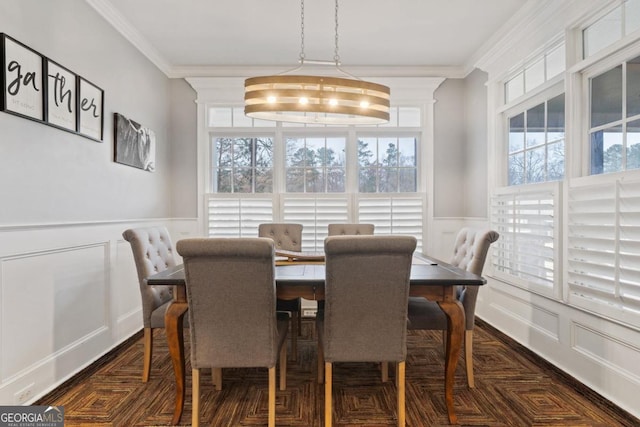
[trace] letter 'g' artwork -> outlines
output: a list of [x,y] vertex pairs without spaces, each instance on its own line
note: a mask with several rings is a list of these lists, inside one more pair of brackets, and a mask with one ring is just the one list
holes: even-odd
[[145,170],[151,172],[155,171],[155,150],[156,140],[155,133],[148,128],[144,127],[138,123],[127,118],[119,113],[115,113],[114,119],[115,151],[115,162]]

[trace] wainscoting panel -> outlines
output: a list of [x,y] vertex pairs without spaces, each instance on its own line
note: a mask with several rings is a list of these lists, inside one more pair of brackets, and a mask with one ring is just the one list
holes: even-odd
[[[122,233],[126,228],[165,225],[171,230],[172,220],[141,220],[86,223],[0,226],[0,405],[30,404],[74,375],[122,342],[142,329],[141,302],[135,265],[129,244],[123,240]],[[175,220],[175,225],[183,238],[194,226],[195,220]]]
[[481,291],[476,310],[476,315],[602,395],[635,416],[640,417],[638,398],[640,394],[640,345],[640,331],[554,300],[488,276],[488,284]]
[[635,377],[638,382],[640,382],[640,365],[638,362],[640,355],[640,348],[637,343],[626,342],[618,338],[611,335],[576,322],[572,322],[572,347],[577,351],[599,364],[605,365],[610,369],[618,371],[620,375]]
[[94,245],[47,252],[27,254],[2,261],[2,344],[3,352],[1,362],[1,376],[3,380],[11,377],[97,331],[108,326],[108,269],[105,265],[106,244]]
[[519,298],[515,295],[506,293],[497,288],[492,290],[492,298],[490,303],[491,307],[504,313],[513,319],[525,325],[527,329],[532,328],[542,333],[555,340],[559,339],[559,318],[558,314],[543,308],[534,304],[529,301]]

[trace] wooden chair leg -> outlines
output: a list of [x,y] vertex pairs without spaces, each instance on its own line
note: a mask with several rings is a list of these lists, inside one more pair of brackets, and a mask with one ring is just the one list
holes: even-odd
[[283,344],[280,353],[280,385],[279,387],[281,391],[286,390],[286,382],[287,360],[287,348],[286,344]]
[[212,368],[212,380],[216,390],[221,392],[222,388],[222,368]]
[[318,357],[317,364],[317,380],[319,384],[323,384],[324,378],[324,358],[322,342],[318,341],[317,348],[317,359]]
[[274,366],[269,369],[269,380],[268,403],[268,427],[275,427],[275,404],[276,382],[276,367]]
[[472,351],[473,343],[473,330],[465,330],[465,340],[464,344],[465,348],[465,361],[467,380],[469,389],[475,387],[474,379],[473,366],[473,349]]
[[199,414],[200,398],[199,394],[200,382],[200,369],[192,369],[192,427],[199,427]]
[[405,427],[405,420],[406,416],[405,411],[405,361],[397,362],[396,369],[397,390],[398,418],[398,427]]
[[326,361],[324,366],[325,376],[325,427],[332,427],[332,363]]
[[144,328],[144,346],[143,367],[142,382],[148,382],[150,374],[153,340],[153,330],[150,328]]
[[443,354],[444,352],[446,354],[447,336],[447,330],[443,330],[442,333],[443,350]]
[[290,321],[291,323],[291,357],[293,362],[297,362],[297,340],[299,329],[300,312],[292,312]]

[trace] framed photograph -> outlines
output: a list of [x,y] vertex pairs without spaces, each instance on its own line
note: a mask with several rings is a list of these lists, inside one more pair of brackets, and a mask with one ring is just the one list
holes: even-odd
[[44,58],[38,53],[19,42],[4,34],[0,34],[0,41],[2,49],[0,60],[2,71],[0,75],[0,80],[2,84],[2,100],[1,107],[3,111],[42,121],[45,113],[44,102],[45,85],[43,67]]
[[151,129],[147,128],[132,120],[118,113],[114,113],[115,156],[115,162],[145,170],[151,172],[155,171],[155,163],[156,139],[155,134]]
[[77,76],[67,69],[52,61],[47,59],[46,63],[47,89],[47,103],[45,118],[47,123],[69,130],[77,131]]
[[78,132],[84,135],[103,142],[103,129],[104,119],[103,121],[104,91],[83,78],[79,76],[78,81],[79,90],[78,105],[79,119]]

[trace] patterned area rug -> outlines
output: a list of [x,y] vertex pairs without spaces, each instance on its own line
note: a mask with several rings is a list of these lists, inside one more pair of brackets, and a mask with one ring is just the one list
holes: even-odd
[[[475,389],[467,389],[462,358],[456,374],[455,406],[460,426],[604,426],[640,426],[640,421],[622,410],[483,322],[479,321],[474,333]],[[174,398],[173,371],[163,330],[155,331],[155,342],[150,381],[144,385],[141,381],[143,344],[140,333],[35,404],[41,405],[64,405],[66,426],[143,426],[168,425],[172,417]],[[379,365],[372,363],[334,365],[334,426],[396,426],[396,389],[393,381],[381,383]],[[443,384],[444,366],[442,333],[430,331],[409,331],[406,373],[406,409],[408,426],[448,426]],[[223,390],[215,392],[209,372],[201,377],[201,424],[213,426],[264,426],[267,420],[267,369],[225,369],[223,373]],[[316,383],[316,355],[314,322],[305,318],[299,342],[298,361],[288,363],[287,390],[277,392],[276,425],[282,426],[323,427],[324,402],[323,386]],[[181,421],[182,425],[191,425],[191,369],[188,361],[185,409]],[[185,355],[189,355],[189,340],[187,331]]]

